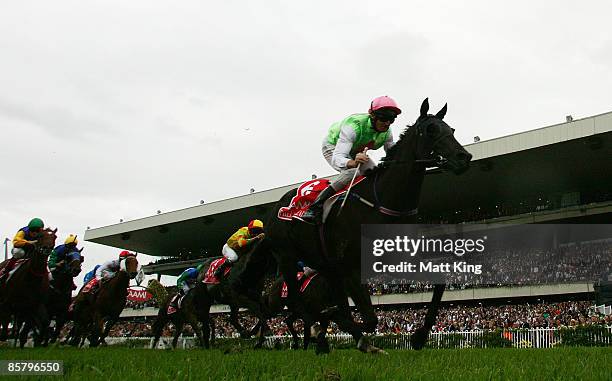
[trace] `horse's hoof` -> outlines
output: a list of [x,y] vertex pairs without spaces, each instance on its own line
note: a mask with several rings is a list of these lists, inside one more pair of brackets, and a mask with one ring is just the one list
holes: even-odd
[[357,346],[359,350],[365,353],[378,354],[388,355],[388,353],[382,349],[381,349],[370,344],[369,340],[364,336],[359,340],[359,341]]

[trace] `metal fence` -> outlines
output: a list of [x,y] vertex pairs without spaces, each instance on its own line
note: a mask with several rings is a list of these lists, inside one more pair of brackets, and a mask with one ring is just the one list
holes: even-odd
[[[550,348],[560,344],[561,340],[558,328],[536,328],[532,329],[504,330],[499,332],[500,336],[510,341],[515,348]],[[491,331],[475,331],[438,332],[429,334],[428,348],[472,348],[480,339]],[[395,335],[376,335],[369,337],[375,345],[390,349],[411,349],[410,340],[410,334],[399,334]],[[346,334],[327,335],[331,347],[352,347],[356,345],[352,337]],[[591,340],[607,345],[612,346],[612,326],[607,326],[600,332],[591,333]],[[276,346],[289,346],[292,337],[284,335],[282,336],[266,336],[264,347],[272,348]],[[178,344],[179,348],[190,348],[195,346],[195,337],[181,337]],[[171,338],[161,338],[158,348],[170,347]],[[111,345],[111,340],[123,342],[137,338],[107,338],[107,342]],[[153,338],[138,338],[150,347]]]

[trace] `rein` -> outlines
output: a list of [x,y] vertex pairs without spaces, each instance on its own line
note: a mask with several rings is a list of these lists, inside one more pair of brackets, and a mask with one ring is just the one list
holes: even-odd
[[[383,214],[394,217],[400,217],[413,216],[418,213],[418,208],[402,211],[387,208],[381,205],[378,195],[376,185],[379,172],[378,170],[375,175],[373,186],[374,202],[372,202],[360,196],[355,192],[346,196],[347,197],[352,197]],[[389,168],[393,166],[422,164],[427,168],[440,168],[449,163],[447,159],[440,155],[434,157],[423,159],[399,160],[384,160],[377,166],[381,168]],[[436,146],[438,142],[452,135],[453,134],[442,134],[435,139],[432,144],[432,148]],[[420,124],[417,128],[418,137],[423,138],[423,128]]]
[[375,201],[374,203],[362,197],[355,192],[347,196],[354,198],[368,206],[375,209],[382,214],[394,217],[403,217],[416,215],[418,212],[418,208],[416,208],[404,211],[399,211],[392,209],[387,208],[381,205],[376,188],[376,185],[378,177],[378,172],[376,172],[375,177],[373,184],[373,192]]

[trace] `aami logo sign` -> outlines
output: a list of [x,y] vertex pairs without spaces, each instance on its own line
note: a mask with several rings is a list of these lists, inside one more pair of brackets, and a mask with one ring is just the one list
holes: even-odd
[[146,302],[152,298],[152,294],[142,287],[136,288],[138,287],[130,287],[132,288],[128,288],[128,294],[127,299],[133,302],[140,303]]

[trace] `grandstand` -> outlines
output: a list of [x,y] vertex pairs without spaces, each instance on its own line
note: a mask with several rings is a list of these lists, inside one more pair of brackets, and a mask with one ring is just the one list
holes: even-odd
[[[423,186],[419,220],[423,223],[570,223],[610,223],[612,215],[612,119],[612,112],[471,144],[464,147],[474,156],[470,170],[460,177],[438,170],[429,170]],[[160,257],[159,261],[143,266],[145,274],[178,275],[182,270],[199,262],[198,258],[217,255],[228,236],[252,218],[266,220],[275,216],[274,204],[284,193],[300,184],[292,184],[286,186],[121,223],[87,230],[84,240]],[[486,300],[491,303],[532,301],[542,298],[563,300],[565,298],[594,299],[594,283],[451,290],[444,295],[444,302],[474,303]],[[373,291],[373,302],[378,305],[412,305],[416,307],[430,300],[431,295],[426,289],[421,292],[381,294]],[[137,314],[146,315],[152,311],[144,309]]]

